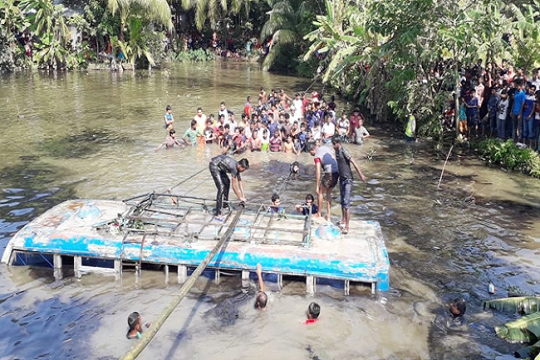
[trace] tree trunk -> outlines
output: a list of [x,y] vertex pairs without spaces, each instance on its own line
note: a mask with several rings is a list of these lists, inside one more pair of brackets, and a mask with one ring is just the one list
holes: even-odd
[[459,79],[459,66],[457,54],[457,45],[455,48],[454,58],[455,84],[455,118],[456,134],[456,138],[460,136],[459,125],[460,120],[459,115],[459,98],[460,94],[458,92],[459,84],[460,86]]

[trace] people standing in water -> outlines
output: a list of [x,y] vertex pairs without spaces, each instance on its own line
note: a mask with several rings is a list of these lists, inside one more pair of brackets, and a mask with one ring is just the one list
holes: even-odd
[[316,169],[316,190],[318,197],[318,202],[319,206],[317,216],[320,217],[324,199],[326,195],[327,207],[327,213],[325,217],[328,221],[330,220],[331,210],[331,194],[333,189],[337,183],[339,177],[338,166],[335,156],[334,150],[331,146],[327,145],[320,146],[316,143],[309,143],[309,152],[314,158]]
[[350,214],[350,207],[351,203],[350,200],[353,182],[353,176],[351,168],[351,164],[353,165],[357,173],[364,183],[366,178],[362,173],[359,167],[348,150],[342,144],[342,140],[341,136],[337,135],[332,138],[333,147],[336,153],[336,158],[338,166],[339,176],[342,217],[340,224],[342,228],[342,233],[347,234],[349,230]]
[[305,216],[308,215],[317,214],[318,212],[318,206],[314,203],[314,199],[313,195],[309,194],[307,194],[305,198],[305,200],[304,204],[297,204],[296,206],[296,210],[300,213]]
[[416,119],[415,114],[414,112],[409,115],[407,124],[405,132],[405,137],[407,142],[413,142],[417,141],[416,134]]
[[279,214],[284,213],[284,208],[280,206],[281,203],[280,196],[276,193],[272,195],[271,199],[272,205],[268,207],[268,212],[272,214]]
[[159,146],[155,148],[155,152],[164,146],[165,146],[166,150],[171,149],[176,145],[183,147],[184,147],[184,143],[183,145],[177,138],[176,140],[176,131],[173,129],[171,129],[164,142],[159,145]]
[[232,180],[233,191],[241,202],[246,203],[246,198],[244,192],[242,180],[240,174],[249,168],[249,164],[248,160],[244,158],[239,161],[238,162],[231,157],[224,155],[220,155],[211,159],[209,166],[209,169],[215,183],[217,189],[216,202],[216,220],[223,220],[222,216],[222,209],[229,209],[229,203],[228,199],[229,195],[229,190],[231,182],[228,176],[230,173]]
[[192,119],[190,128],[185,131],[187,132],[185,132],[182,140],[187,144],[194,146],[198,145],[197,144],[198,137],[204,136],[203,135],[203,134],[197,130],[197,121]]
[[202,107],[198,107],[197,110],[197,112],[193,119],[194,120],[198,123],[197,124],[196,129],[201,133],[205,132],[204,131],[207,118],[207,117],[203,112]]
[[166,111],[164,115],[165,127],[166,130],[169,131],[172,129],[173,129],[174,123],[174,118],[172,114],[172,107],[169,105],[166,106]]

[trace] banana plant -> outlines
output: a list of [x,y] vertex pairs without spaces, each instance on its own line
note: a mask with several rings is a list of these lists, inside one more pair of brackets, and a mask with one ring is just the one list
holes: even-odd
[[518,313],[524,316],[516,320],[503,324],[505,325],[494,327],[498,336],[510,342],[529,343],[533,344],[524,348],[518,352],[522,357],[530,357],[536,360],[540,360],[540,297],[514,297],[485,301],[484,304],[484,309],[492,309],[503,312]]

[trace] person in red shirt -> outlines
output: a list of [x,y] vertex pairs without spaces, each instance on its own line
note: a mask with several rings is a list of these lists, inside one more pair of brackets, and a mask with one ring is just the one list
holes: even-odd
[[363,119],[363,117],[360,113],[359,109],[357,108],[356,107],[352,115],[350,116],[349,121],[350,123],[348,137],[350,139],[354,139],[355,135],[355,130],[360,127],[360,119]]
[[246,114],[249,120],[251,118],[252,110],[251,100],[251,96],[247,96],[247,101],[244,107],[244,114]]
[[311,302],[306,313],[307,317],[305,324],[311,324],[317,322],[320,314],[320,305],[314,302]]

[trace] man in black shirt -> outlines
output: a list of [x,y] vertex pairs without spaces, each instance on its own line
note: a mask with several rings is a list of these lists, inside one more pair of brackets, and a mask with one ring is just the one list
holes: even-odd
[[332,143],[336,153],[336,158],[338,166],[340,187],[340,193],[342,212],[342,219],[340,222],[343,234],[347,234],[349,230],[350,212],[350,199],[353,181],[353,176],[351,168],[351,163],[352,163],[357,173],[364,183],[366,178],[362,173],[359,167],[353,159],[351,154],[341,143],[341,138],[339,135],[335,135],[332,139]]
[[216,205],[216,216],[219,221],[220,219],[222,208],[228,208],[228,198],[230,185],[230,181],[227,174],[231,174],[233,191],[241,202],[246,202],[243,186],[240,174],[249,168],[249,164],[248,160],[244,158],[237,162],[237,161],[230,157],[225,155],[220,155],[211,159],[209,166],[209,169],[217,188]]

